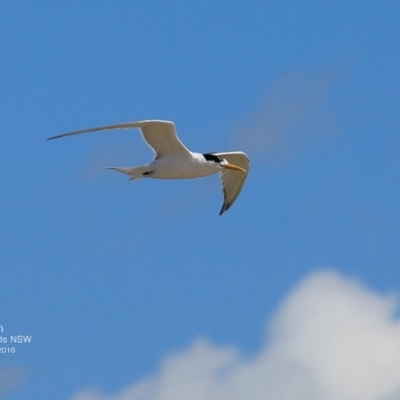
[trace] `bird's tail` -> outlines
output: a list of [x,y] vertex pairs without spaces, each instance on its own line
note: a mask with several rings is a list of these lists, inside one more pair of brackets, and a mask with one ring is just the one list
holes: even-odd
[[138,179],[145,177],[148,175],[148,168],[146,167],[107,167],[106,169],[117,171],[125,174],[129,176],[129,180],[133,180]]

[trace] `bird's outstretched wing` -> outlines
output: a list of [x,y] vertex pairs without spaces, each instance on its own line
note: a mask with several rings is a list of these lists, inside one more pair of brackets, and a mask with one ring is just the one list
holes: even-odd
[[249,168],[249,160],[246,154],[242,152],[228,152],[224,153],[212,153],[223,158],[227,160],[231,164],[238,166],[246,170],[247,173],[230,169],[223,169],[221,172],[221,181],[223,189],[224,197],[224,202],[222,207],[220,211],[220,215],[221,215],[230,208],[239,195],[246,179]]
[[176,133],[174,123],[169,121],[155,120],[145,120],[147,121],[142,121],[123,123],[92,128],[66,133],[48,138],[49,140],[81,134],[107,130],[126,129],[139,128],[146,143],[153,149],[156,157],[160,157],[172,155],[186,155],[190,152],[180,141]]

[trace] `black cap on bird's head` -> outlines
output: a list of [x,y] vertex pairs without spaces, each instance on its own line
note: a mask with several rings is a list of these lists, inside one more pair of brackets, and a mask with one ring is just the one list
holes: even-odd
[[211,153],[205,153],[207,154],[203,154],[204,158],[208,161],[214,162],[220,165],[221,168],[229,169],[239,171],[246,173],[248,172],[244,169],[238,166],[228,163],[228,161],[222,157]]
[[204,158],[208,161],[212,161],[218,163],[220,163],[224,161],[225,160],[221,157],[211,153],[205,153],[207,154],[203,154]]

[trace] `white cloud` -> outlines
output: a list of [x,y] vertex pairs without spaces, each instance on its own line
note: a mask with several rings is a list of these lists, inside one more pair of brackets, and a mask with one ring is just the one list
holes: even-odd
[[316,272],[299,284],[286,298],[276,314],[268,324],[265,344],[253,358],[244,358],[236,348],[216,346],[204,339],[198,339],[187,349],[164,358],[157,373],[148,378],[133,384],[114,396],[108,397],[90,389],[80,392],[72,400],[179,400],[183,399],[200,400],[276,400],[391,400],[400,399],[400,322],[394,316],[398,299],[392,296],[382,296],[364,287],[356,281],[345,278],[332,271]]
[[8,368],[4,366],[0,366],[0,396],[7,394],[14,389],[18,387],[22,384],[26,377],[25,371],[18,369],[12,368]]

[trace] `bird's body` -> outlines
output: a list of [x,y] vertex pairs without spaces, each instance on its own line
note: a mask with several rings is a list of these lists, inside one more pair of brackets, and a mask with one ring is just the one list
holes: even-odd
[[248,159],[245,153],[241,152],[213,153],[202,154],[189,151],[180,141],[176,134],[174,124],[168,121],[151,120],[119,124],[87,129],[50,137],[52,139],[104,130],[139,128],[147,144],[152,148],[155,154],[155,159],[147,165],[138,167],[109,167],[108,169],[119,171],[129,176],[131,180],[143,178],[168,179],[188,179],[202,177],[221,172],[221,179],[223,187],[225,200],[221,210],[220,214],[229,209],[239,194],[246,178],[249,167]]
[[154,159],[152,162],[142,167],[133,168],[110,168],[129,174],[133,180],[144,177],[159,179],[188,179],[202,177],[219,172],[218,166],[214,163],[206,162],[203,155],[199,153],[191,153],[186,155],[168,156]]

